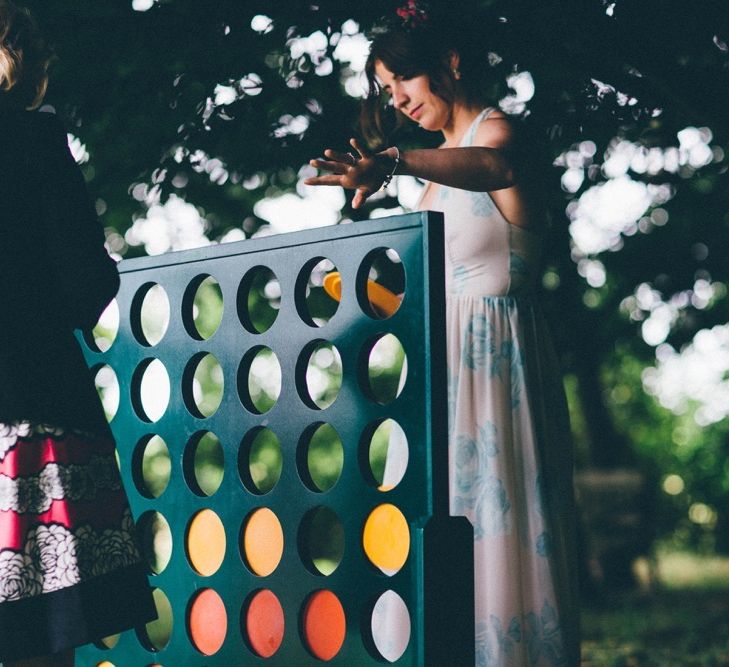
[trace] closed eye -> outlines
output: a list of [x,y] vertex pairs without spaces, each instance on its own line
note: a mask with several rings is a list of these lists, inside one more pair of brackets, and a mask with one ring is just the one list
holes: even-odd
[[[412,77],[406,77],[402,75],[393,75],[393,82],[401,82],[407,80]],[[390,94],[391,92],[391,86],[388,84],[382,84],[381,82],[380,87],[385,93]]]

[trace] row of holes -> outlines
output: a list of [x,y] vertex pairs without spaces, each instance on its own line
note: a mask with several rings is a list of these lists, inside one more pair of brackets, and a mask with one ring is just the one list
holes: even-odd
[[[407,605],[395,591],[389,590],[374,597],[362,616],[361,636],[374,659],[395,662],[404,654],[410,641],[411,621]],[[320,589],[307,596],[298,614],[300,635],[305,647],[313,657],[326,661],[333,659],[340,652],[346,637],[347,620],[343,605],[335,594],[327,589]],[[240,629],[245,645],[255,655],[261,658],[272,658],[280,648],[286,633],[284,613],[280,600],[272,590],[263,588],[252,592],[243,603],[240,616]],[[222,647],[228,633],[228,618],[224,603],[216,591],[210,588],[202,588],[191,597],[186,610],[186,627],[188,638],[198,652],[206,656],[215,655]],[[161,651],[170,644],[174,619],[169,599],[158,587],[153,593],[159,618],[137,631],[139,642],[149,651]],[[101,640],[97,645],[101,649],[114,648],[119,640],[119,634]],[[105,667],[113,667],[112,663],[105,661],[97,664]]]
[[[402,393],[407,377],[407,359],[401,341],[392,334],[384,334],[366,343],[360,355],[360,378],[363,391],[367,398],[381,405],[391,404]],[[295,384],[302,400],[309,408],[319,410],[327,408],[334,403],[342,387],[343,373],[341,356],[336,346],[325,340],[316,340],[305,346],[301,353],[295,369]],[[264,346],[258,346],[249,350],[240,362],[237,375],[238,395],[244,407],[253,414],[262,414],[269,411],[277,402],[282,388],[282,374],[280,364],[274,351]],[[182,395],[186,408],[196,418],[210,418],[218,409],[224,396],[224,376],[222,367],[216,357],[209,353],[202,352],[193,356],[187,364],[182,376]],[[169,374],[161,360],[149,358],[139,364],[132,375],[131,392],[131,403],[139,418],[150,423],[158,421],[167,410],[171,394]],[[118,380],[114,371],[108,364],[96,367],[95,376],[96,385],[109,420],[113,419],[119,407],[120,394]]]
[[[358,301],[366,314],[375,319],[385,319],[395,313],[405,292],[405,275],[403,266],[397,253],[391,249],[379,249],[366,259],[361,268],[357,284]],[[338,268],[327,258],[316,258],[304,265],[296,284],[294,300],[301,319],[310,326],[316,327],[325,325],[337,311],[342,290],[341,281],[327,281],[327,290],[324,284],[327,277],[334,278]],[[257,266],[248,271],[241,281],[237,294],[237,312],[242,325],[251,333],[257,334],[266,332],[276,320],[281,304],[281,284],[272,270],[264,266]],[[222,292],[218,281],[208,274],[201,274],[191,281],[184,292],[182,310],[182,321],[189,335],[198,340],[206,340],[214,334],[222,320],[224,306]],[[169,325],[171,310],[169,300],[163,286],[150,281],[138,289],[132,300],[130,318],[132,332],[139,343],[146,346],[156,346],[163,338]],[[87,340],[90,348],[104,353],[110,349],[118,333],[120,313],[116,302],[112,302]],[[391,299],[385,308],[378,299],[378,295]]]
[[[364,430],[359,450],[360,467],[367,482],[383,491],[389,491],[399,484],[407,469],[409,454],[407,438],[401,426],[391,418],[372,423]],[[337,482],[344,466],[344,447],[337,431],[328,423],[317,422],[306,429],[300,439],[296,455],[299,477],[306,487],[315,492],[328,492]],[[242,440],[238,453],[238,470],[241,481],[251,493],[262,495],[271,491],[277,484],[282,472],[283,459],[279,437],[269,428],[260,426],[251,430]],[[210,496],[216,493],[222,482],[224,473],[224,452],[218,436],[209,431],[199,431],[188,441],[183,457],[184,478],[189,488],[198,496]],[[159,435],[147,435],[136,445],[132,461],[132,476],[140,493],[149,498],[157,498],[165,491],[171,479],[172,463],[167,444]]]
[[[391,576],[399,572],[406,563],[410,550],[409,526],[400,509],[389,503],[383,503],[373,509],[361,527],[358,540],[346,542],[350,544],[359,543],[362,552],[375,572]],[[318,576],[329,576],[340,566],[345,554],[345,530],[339,516],[330,507],[318,506],[308,511],[302,519],[297,530],[296,541],[300,560],[309,572]],[[269,507],[260,507],[251,511],[242,521],[239,539],[239,555],[247,569],[256,576],[266,577],[274,573],[280,564],[284,551],[284,531],[278,516]],[[197,574],[204,577],[212,576],[219,570],[225,560],[227,545],[224,525],[217,513],[210,509],[203,509],[193,515],[185,529],[185,549],[188,562]],[[140,516],[137,522],[138,539],[152,574],[161,574],[167,567],[172,557],[173,537],[169,522],[159,511],[149,510]]]

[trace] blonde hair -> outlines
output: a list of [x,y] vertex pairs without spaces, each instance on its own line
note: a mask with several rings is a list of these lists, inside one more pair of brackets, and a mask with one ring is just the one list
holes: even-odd
[[19,8],[8,0],[0,0],[0,105],[25,109],[35,109],[40,105],[46,92],[48,81],[47,68],[53,56],[53,50],[47,45],[34,21],[27,10]]

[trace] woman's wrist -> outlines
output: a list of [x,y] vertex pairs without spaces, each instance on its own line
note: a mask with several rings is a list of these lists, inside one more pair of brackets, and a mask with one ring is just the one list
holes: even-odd
[[385,191],[400,167],[402,160],[402,154],[396,146],[391,146],[377,154],[387,158],[387,170],[380,189]]

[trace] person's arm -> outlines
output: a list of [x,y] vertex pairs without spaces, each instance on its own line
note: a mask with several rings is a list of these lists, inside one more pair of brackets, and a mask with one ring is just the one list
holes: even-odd
[[108,254],[104,246],[104,233],[87,191],[83,177],[68,148],[66,133],[58,119],[53,114],[43,114],[43,163],[38,186],[39,194],[42,198],[42,219],[38,221],[47,244],[50,267],[55,283],[54,287],[62,303],[62,309],[72,327],[84,328],[93,326],[101,313],[117,292],[119,285],[119,278],[115,262]]
[[[434,149],[420,149],[401,151],[397,174],[408,175],[451,187],[478,192],[499,190],[515,185],[514,169],[510,157],[505,151],[493,148],[473,147]],[[388,148],[385,152],[392,161],[394,157],[394,151]]]
[[[517,179],[513,153],[511,149],[512,130],[508,121],[504,117],[488,119],[480,124],[472,146],[455,148],[423,149],[400,151],[400,160],[396,171],[396,175],[408,175],[452,187],[474,191],[493,191],[511,187],[517,183]],[[355,156],[351,153],[342,153],[328,149],[325,153],[325,159],[312,160],[310,164],[330,174],[309,178],[304,183],[312,185],[335,185],[358,190],[352,205],[356,208],[361,205],[367,197],[379,189],[396,164],[396,150],[393,146],[377,154],[367,151],[354,139],[350,142],[360,156]]]

